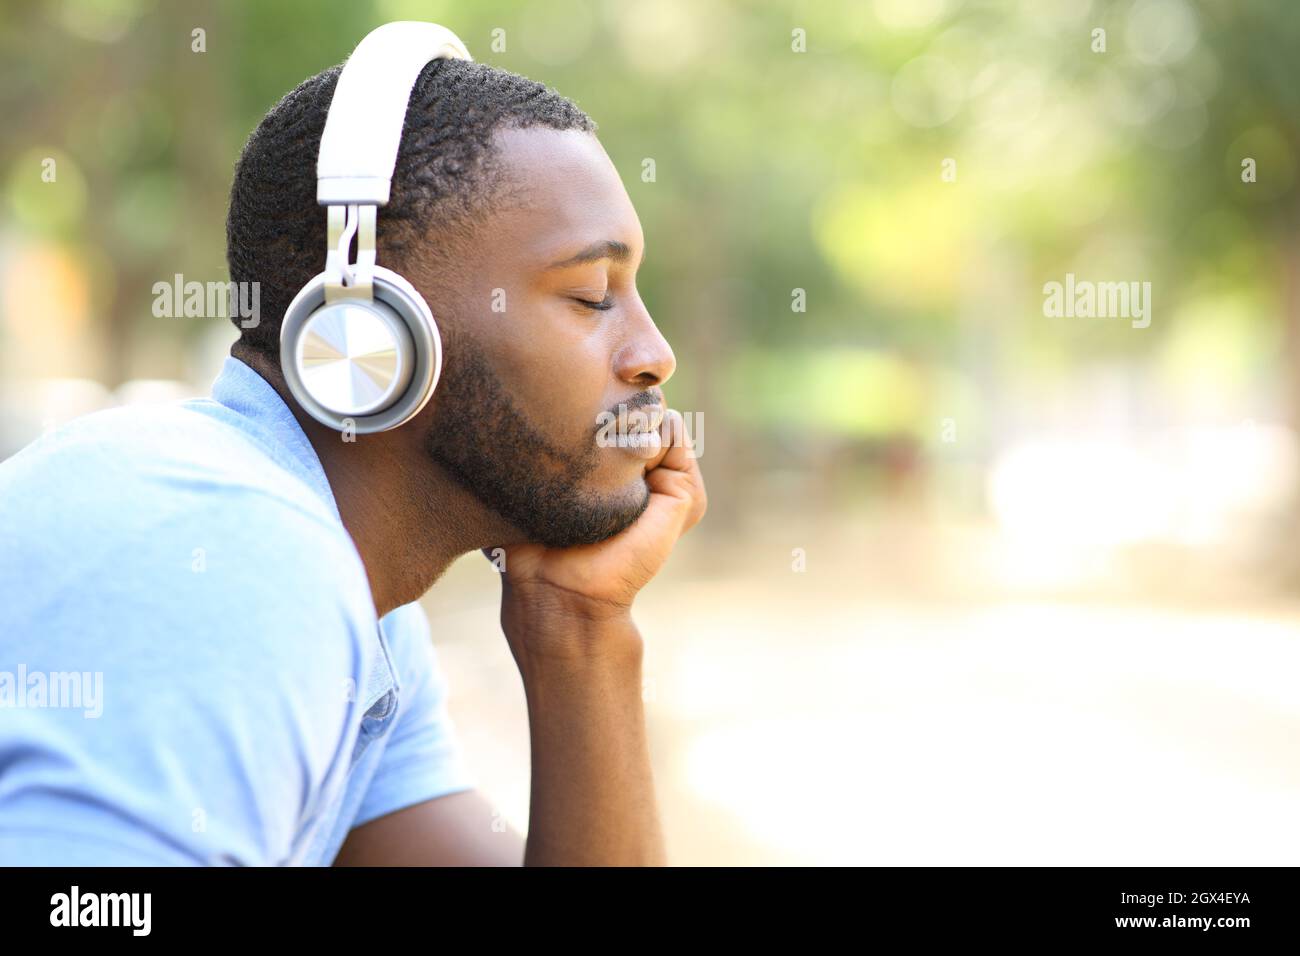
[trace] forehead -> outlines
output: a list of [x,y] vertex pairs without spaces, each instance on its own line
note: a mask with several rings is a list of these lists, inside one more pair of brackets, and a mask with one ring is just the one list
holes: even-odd
[[580,247],[606,238],[621,241],[638,251],[643,240],[639,220],[615,167],[594,135],[581,131],[531,127],[499,130],[494,135],[498,163],[510,194],[492,216],[489,231],[493,243],[502,254],[518,257],[530,264],[545,265]]

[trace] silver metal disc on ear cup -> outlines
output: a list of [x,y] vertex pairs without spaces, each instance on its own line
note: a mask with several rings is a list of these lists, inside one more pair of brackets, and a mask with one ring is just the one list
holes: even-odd
[[353,418],[374,413],[390,406],[409,386],[414,363],[413,344],[404,322],[393,309],[379,300],[368,302],[342,300],[322,307],[307,317],[297,335],[293,362],[300,380],[315,399],[332,413]]
[[442,360],[441,338],[431,312],[421,296],[404,278],[382,267],[374,267],[374,301],[344,298],[325,303],[325,273],[319,275],[300,291],[287,310],[281,326],[281,367],[292,395],[314,419],[339,431],[351,427],[356,433],[372,433],[396,427],[410,420],[429,402],[440,376]]

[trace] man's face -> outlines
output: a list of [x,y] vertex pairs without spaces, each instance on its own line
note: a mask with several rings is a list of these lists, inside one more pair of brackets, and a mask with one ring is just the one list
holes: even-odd
[[660,387],[673,373],[676,360],[640,298],[634,282],[645,244],[639,221],[615,168],[596,138],[588,133],[535,128],[500,130],[494,140],[514,197],[492,212],[475,231],[468,254],[455,264],[462,270],[453,317],[437,315],[446,337],[444,369],[433,400],[425,451],[463,485],[532,540],[557,548],[602,540],[624,529],[640,515],[650,498],[644,477],[647,460],[659,446],[609,444],[618,430],[602,426],[623,407],[623,421],[635,427],[663,408]]

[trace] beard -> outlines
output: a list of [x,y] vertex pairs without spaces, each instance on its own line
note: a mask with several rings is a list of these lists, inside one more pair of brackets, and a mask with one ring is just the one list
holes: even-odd
[[646,509],[651,494],[643,482],[622,492],[603,495],[582,488],[582,483],[600,464],[594,424],[590,441],[568,450],[549,440],[527,420],[479,350],[462,336],[455,345],[454,360],[445,365],[437,387],[438,404],[423,446],[428,456],[481,502],[523,532],[530,541],[554,548],[596,543],[617,534],[633,523]]

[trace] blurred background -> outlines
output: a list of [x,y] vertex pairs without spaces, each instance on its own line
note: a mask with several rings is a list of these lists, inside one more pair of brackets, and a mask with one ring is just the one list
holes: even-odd
[[[152,0],[6,0],[0,25],[0,458],[68,419],[109,405],[204,395],[237,331],[225,317],[158,317],[154,283],[225,281],[224,209],[237,150],[267,109],[304,78],[343,60],[368,29],[393,18],[435,20],[458,32],[476,59],[546,82],[591,114],[640,214],[648,249],[638,288],[679,358],[667,395],[694,422],[711,512],[637,604],[648,648],[644,694],[671,862],[682,864],[1288,864],[1300,854],[1300,232],[1300,66],[1300,6],[1283,0],[678,0],[159,2]],[[515,825],[528,826],[528,737],[522,688],[498,626],[496,573],[477,554],[464,559],[425,597],[459,732],[486,793]],[[1049,316],[1044,286],[1076,280],[1151,283],[1147,319]]]

